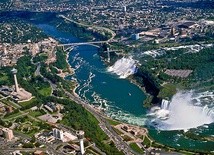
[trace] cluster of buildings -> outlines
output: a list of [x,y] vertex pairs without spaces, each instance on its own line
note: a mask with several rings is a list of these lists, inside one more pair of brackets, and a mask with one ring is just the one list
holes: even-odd
[[169,2],[169,6],[168,4],[162,1],[156,0],[149,1],[151,0],[142,1],[136,0],[134,1],[127,0],[123,1],[114,1],[103,3],[102,2],[98,3],[93,2],[89,4],[83,5],[79,5],[73,8],[73,10],[68,13],[68,17],[69,17],[81,23],[85,23],[93,25],[97,25],[107,27],[115,31],[118,35],[126,38],[133,34],[139,33],[143,31],[150,30],[160,26],[164,23],[168,23],[170,21],[176,21],[184,19],[189,19],[193,21],[204,18],[204,19],[209,18],[213,16],[213,12],[206,12],[206,10],[199,9],[195,8],[175,7],[177,8],[172,7]]
[[47,132],[42,132],[35,135],[36,138],[46,143],[52,143],[56,140],[58,140],[62,142],[67,142],[77,140],[77,137],[73,134],[71,132],[62,130],[63,129],[53,128],[51,132],[45,133]]
[[142,135],[146,135],[148,132],[145,128],[137,127],[139,126],[134,126],[126,124],[120,124],[114,127],[116,127],[116,128],[132,135],[132,136],[141,137]]
[[[64,106],[60,105],[62,104],[57,104],[53,102],[48,102],[44,104],[42,104],[39,108],[39,109],[44,111],[47,113],[38,117],[38,118],[42,120],[51,124],[54,124],[63,119],[63,114],[60,113],[61,110],[64,109]],[[33,111],[38,110],[37,106],[36,108],[31,108]]]
[[38,12],[59,12],[68,11],[72,10],[73,6],[72,4],[64,2],[51,2],[47,0],[42,1],[34,0],[29,0],[24,2],[20,1],[14,1],[11,7],[11,10],[32,10]]
[[[79,154],[83,155],[85,154],[84,139],[84,131],[78,131],[74,134],[73,134],[68,131],[64,131],[60,129],[56,128],[54,128],[53,127],[52,132],[47,133],[43,132],[35,134],[35,138],[40,142],[46,144],[44,143],[48,143],[53,145],[57,142],[55,141],[59,141],[61,142],[57,144],[62,144],[61,150],[63,155],[64,154],[76,154],[81,153]],[[2,137],[7,141],[9,142],[14,141],[14,142],[18,140],[18,137],[15,137],[12,130],[9,128],[0,128],[0,137]],[[45,153],[46,152],[39,150],[37,150],[33,152],[33,155],[44,155]],[[22,155],[20,149],[15,150],[14,148],[15,151],[12,152],[13,155]],[[27,140],[24,140],[25,143],[29,143],[31,141]],[[72,144],[67,143],[70,142],[72,142],[70,141],[74,141],[76,142]],[[77,142],[79,142],[79,145],[75,144]],[[21,143],[18,145],[21,146]],[[25,150],[23,149],[22,149],[23,151]]]
[[79,146],[75,144],[76,143],[69,145],[71,144],[64,145],[61,149],[61,151],[68,154],[73,153],[71,154],[75,154],[80,151],[81,155],[85,154],[84,139],[84,131],[80,130],[73,134],[71,132],[56,128],[54,128],[53,127],[52,132],[46,133],[48,132],[42,132],[35,135],[36,139],[45,143],[48,143],[53,144],[57,141],[59,141],[65,144],[71,141],[75,142],[79,141]]
[[26,52],[28,52],[33,56],[34,56],[39,53],[44,52],[42,53],[47,53],[48,58],[47,63],[50,63],[55,61],[56,60],[55,53],[55,47],[57,46],[58,42],[52,38],[49,37],[49,38],[43,40],[37,43],[32,43],[31,40],[28,40],[28,43],[13,44],[9,43],[0,43],[0,67],[3,66],[14,66],[17,62],[19,58],[23,56]]
[[183,20],[185,21],[169,22],[167,24],[163,24],[158,27],[147,31],[143,31],[136,34],[135,34],[133,39],[137,40],[142,39],[140,40],[148,41],[155,40],[155,43],[157,43],[169,41],[181,41],[186,38],[191,38],[195,36],[195,35],[199,35],[204,36],[204,35],[208,28],[214,27],[214,22],[205,20],[195,21],[191,21]]

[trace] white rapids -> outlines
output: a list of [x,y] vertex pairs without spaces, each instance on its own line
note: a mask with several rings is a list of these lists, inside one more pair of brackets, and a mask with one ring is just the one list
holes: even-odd
[[127,78],[128,76],[133,74],[136,73],[137,69],[135,59],[134,61],[131,57],[127,58],[124,57],[116,61],[114,65],[108,68],[108,71],[116,74],[120,76],[120,78]]

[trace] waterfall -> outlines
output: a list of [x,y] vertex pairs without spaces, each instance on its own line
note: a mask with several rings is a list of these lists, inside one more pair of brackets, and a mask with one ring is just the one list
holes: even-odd
[[169,103],[171,103],[167,100],[163,99],[161,105],[161,109],[168,110],[169,106]]
[[131,57],[127,58],[124,58],[124,57],[116,61],[114,65],[108,68],[108,71],[116,74],[120,76],[120,78],[127,78],[128,76],[133,74],[136,73],[137,69],[135,60],[134,61]]
[[205,105],[203,109],[203,113],[204,113],[209,116],[214,118],[214,109],[213,111],[214,108],[209,108],[208,105]]
[[[205,124],[209,124],[214,122],[214,111],[213,100],[211,100],[209,106],[208,105],[204,105],[201,103],[203,98],[207,97],[202,94],[195,94],[192,92],[179,92],[173,96],[172,100],[169,105],[169,101],[165,100],[162,101],[161,106],[161,107],[152,109],[148,116],[152,117],[151,122],[152,126],[153,125],[160,130],[187,130],[191,128],[196,128]],[[194,99],[198,97],[199,103],[196,105],[192,104]]]

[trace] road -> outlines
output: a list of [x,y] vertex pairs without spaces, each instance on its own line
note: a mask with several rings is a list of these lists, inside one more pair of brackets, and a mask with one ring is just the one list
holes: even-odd
[[89,25],[77,22],[71,19],[70,19],[63,15],[59,15],[59,17],[61,17],[69,21],[81,26],[87,27],[91,27],[95,29],[107,31],[107,32],[111,33],[111,38],[106,41],[109,42],[114,39],[114,38],[116,35],[116,33],[110,29],[105,27],[96,26],[92,25]]
[[54,89],[55,91],[57,89],[57,85],[52,83],[51,81],[42,75],[40,71],[41,65],[41,63],[40,62],[36,63],[33,63],[33,61],[31,61],[32,64],[37,66],[37,68],[35,72],[34,71],[35,76],[41,76],[44,80],[44,81],[49,83],[51,87],[51,96],[53,92]]
[[[88,103],[82,100],[77,96],[63,89],[63,90],[68,97],[72,100],[76,102],[76,103],[81,105],[95,117],[99,122],[99,124],[101,128],[109,137],[114,143],[118,150],[122,151],[124,154],[129,155],[138,155],[138,153],[133,151],[129,146],[128,144],[124,142],[122,138],[114,131],[112,127],[106,119],[104,115],[101,113],[97,111]],[[37,68],[35,72],[35,74],[39,75],[40,76],[46,81],[48,81],[52,88],[52,92],[55,88],[56,89],[57,86],[50,81],[50,80],[46,78],[42,75],[41,76],[40,69],[40,63],[37,63]],[[31,62],[35,65],[35,62],[34,64],[32,60]]]
[[114,131],[112,127],[108,122],[103,114],[102,114],[97,111],[87,103],[84,101],[83,101],[78,97],[70,93],[65,90],[64,89],[65,94],[72,100],[76,102],[78,104],[80,104],[87,110],[96,117],[100,124],[99,124],[101,128],[109,137],[114,143],[118,150],[122,151],[124,154],[129,155],[138,155],[138,153],[133,151],[129,146],[128,144],[124,142],[122,138]]
[[[108,41],[95,41],[93,42],[87,42],[73,43],[61,44],[57,45],[58,47],[65,46],[76,46],[83,45],[90,44],[94,45],[92,44],[97,44],[108,43]],[[98,45],[98,47],[99,47],[99,46]]]

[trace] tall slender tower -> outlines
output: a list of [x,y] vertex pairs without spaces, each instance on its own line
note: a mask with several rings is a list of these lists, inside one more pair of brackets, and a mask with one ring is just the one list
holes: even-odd
[[7,49],[5,45],[4,47],[4,51],[3,49],[4,53],[3,51],[4,55],[7,55],[8,51],[7,53]]
[[108,60],[107,60],[110,64],[110,52],[109,48],[107,48]]
[[123,11],[126,12],[127,11],[127,7],[125,6],[123,6]]
[[77,132],[77,136],[80,142],[80,151],[82,155],[84,155],[85,152],[84,147],[84,140],[83,142],[84,136],[84,131],[81,131],[81,130]]
[[174,26],[172,26],[170,32],[171,36],[175,36],[175,34],[176,30]]
[[14,76],[15,86],[15,90],[18,94],[19,90],[16,74],[17,74],[17,69],[14,68],[10,71],[12,72]]

